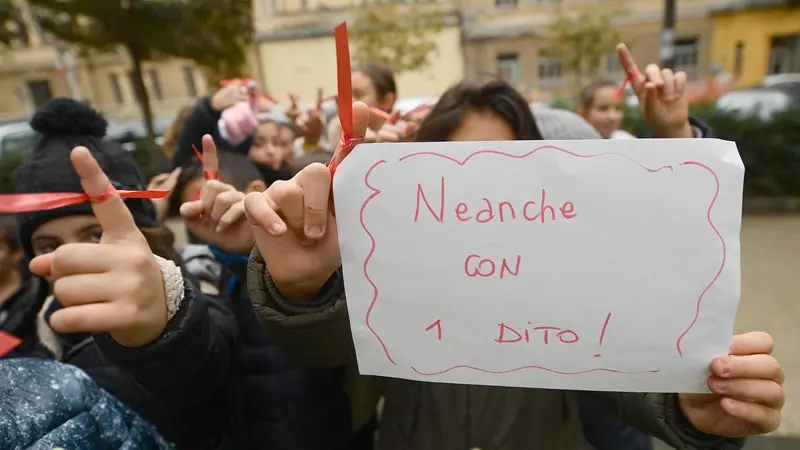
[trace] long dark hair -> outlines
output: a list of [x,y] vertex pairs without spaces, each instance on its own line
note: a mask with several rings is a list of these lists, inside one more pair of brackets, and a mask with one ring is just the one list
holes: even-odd
[[508,123],[514,132],[515,138],[519,140],[543,140],[542,136],[535,121],[530,107],[527,102],[517,90],[503,81],[493,80],[481,83],[465,80],[447,90],[422,123],[416,137],[417,142],[436,142],[447,141],[460,125],[465,114],[471,111],[488,111],[494,113]]

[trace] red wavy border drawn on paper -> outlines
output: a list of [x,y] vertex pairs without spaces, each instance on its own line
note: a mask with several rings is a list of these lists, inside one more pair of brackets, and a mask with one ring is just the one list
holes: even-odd
[[[384,341],[371,324],[371,316],[378,299],[378,288],[368,273],[368,266],[376,247],[376,241],[364,222],[365,208],[382,192],[369,184],[369,177],[374,169],[387,161],[379,160],[370,167],[364,176],[364,183],[372,192],[364,201],[360,210],[360,221],[362,228],[371,241],[371,247],[363,263],[363,274],[373,289],[373,296],[365,317],[365,325],[379,343],[388,361],[394,365],[398,365],[392,357]],[[629,156],[611,152],[588,155],[579,154],[554,146],[546,145],[534,149],[522,155],[516,155],[494,150],[480,150],[472,153],[462,160],[435,152],[418,152],[407,155],[399,159],[399,163],[416,156],[432,156],[441,158],[462,166],[475,156],[483,154],[491,154],[516,159],[523,159],[543,150],[555,150],[580,159],[614,156],[629,160],[648,172],[655,173],[665,170],[674,171],[674,167],[670,165],[654,168],[647,167]],[[714,195],[707,210],[706,219],[722,244],[722,259],[719,269],[698,297],[692,321],[676,340],[676,350],[683,357],[681,342],[696,324],[699,316],[701,304],[708,290],[715,284],[725,267],[727,252],[725,240],[711,219],[711,213],[716,202],[720,189],[718,176],[711,168],[699,162],[693,161],[685,161],[678,166],[694,166],[702,168],[714,178],[716,185]],[[424,372],[411,365],[412,370],[422,376],[434,376],[444,374],[459,369],[466,369],[493,374],[504,374],[529,369],[541,370],[561,375],[578,375],[593,372],[606,372],[624,375],[656,373],[661,369],[654,369],[635,372],[627,372],[611,368],[600,367],[574,372],[561,371],[544,366],[528,365],[505,370],[493,370],[466,365],[458,365],[434,372]]]

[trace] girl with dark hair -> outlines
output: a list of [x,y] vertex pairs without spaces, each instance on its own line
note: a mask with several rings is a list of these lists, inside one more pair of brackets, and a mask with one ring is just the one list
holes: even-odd
[[[352,85],[353,101],[362,102],[370,108],[374,108],[387,114],[391,114],[398,96],[396,82],[391,71],[385,67],[373,64],[369,64],[353,70],[351,81]],[[383,142],[391,142],[406,141],[411,138],[413,130],[404,121],[389,120],[379,115],[371,115],[367,131],[364,137],[364,142],[374,142],[379,140]],[[327,141],[334,147],[339,141],[341,134],[341,126],[338,120],[333,120],[328,124]]]
[[[349,326],[335,216],[329,204],[332,182],[329,168],[311,164],[289,181],[274,184],[263,193],[250,193],[245,200],[246,213],[252,224],[257,247],[251,258],[249,280],[251,298],[262,323],[295,361],[324,366],[351,365],[351,379],[345,381],[354,400],[351,414],[356,418],[374,409],[375,394],[383,394],[385,399],[376,448],[383,450],[427,449],[458,450],[469,448],[506,449],[533,448],[571,450],[584,448],[577,411],[576,392],[569,391],[429,383],[391,378],[359,377]],[[769,354],[772,349],[771,338],[763,332],[734,336],[733,346],[754,356],[714,359],[710,386],[725,385],[713,394],[596,393],[604,405],[638,428],[681,450],[697,448],[741,448],[743,436],[777,428],[783,399],[781,367]],[[421,126],[418,140],[475,141],[538,139],[542,136],[525,101],[513,88],[498,81],[478,85],[461,83],[448,91]],[[646,75],[640,73],[624,47],[619,55],[637,93],[648,101],[642,101],[644,115],[659,137],[691,137],[686,98],[674,75],[648,65]],[[369,109],[362,103],[354,104],[354,138],[364,137],[370,120]],[[755,373],[778,374],[765,381]],[[558,120],[551,120],[550,129],[559,130]],[[732,361],[741,366],[733,374]],[[735,401],[737,409],[728,408]]]

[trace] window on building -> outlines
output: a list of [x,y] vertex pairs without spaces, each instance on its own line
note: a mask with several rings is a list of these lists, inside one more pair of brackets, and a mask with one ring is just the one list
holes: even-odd
[[114,73],[109,74],[109,82],[111,90],[115,100],[119,104],[124,104],[124,99],[122,89],[118,74]]
[[538,64],[538,71],[539,85],[540,89],[546,89],[559,86],[563,80],[561,73],[561,63],[557,59],[540,56]]
[[53,98],[50,82],[46,80],[33,80],[27,82],[27,86],[30,93],[30,97],[37,108]]
[[791,35],[789,36],[777,36],[772,38],[768,74],[778,74],[800,72],[800,35]]
[[150,85],[150,93],[155,99],[159,101],[163,99],[163,94],[158,73],[155,69],[148,70],[148,74]]
[[498,55],[497,59],[498,67],[499,78],[512,86],[516,86],[519,82],[519,59],[517,53],[507,53]]
[[682,39],[676,39],[674,46],[674,69],[677,71],[682,71],[686,72],[689,79],[694,79],[697,77],[698,67],[698,38],[684,38]]
[[183,68],[184,79],[187,91],[188,97],[197,97],[197,89],[195,77],[195,72],[193,67],[187,66]]
[[518,3],[517,0],[495,0],[495,7],[498,8],[516,8]]
[[742,41],[737,42],[735,47],[734,64],[733,71],[736,76],[740,75],[743,69],[744,55],[744,49],[745,47]]
[[607,55],[605,63],[605,71],[607,75],[615,76],[623,73],[624,71],[619,61],[619,56],[615,53]]

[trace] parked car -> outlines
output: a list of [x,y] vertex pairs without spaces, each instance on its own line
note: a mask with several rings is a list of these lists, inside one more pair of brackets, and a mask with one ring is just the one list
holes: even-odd
[[0,157],[7,152],[23,151],[32,148],[36,138],[36,134],[31,128],[26,121],[0,125]]
[[[32,148],[38,135],[25,120],[0,126],[0,156],[9,151],[24,151]],[[106,118],[108,125],[106,139],[118,143],[128,151],[134,151],[137,142],[146,136],[146,131],[142,121],[122,122],[114,119]],[[160,146],[163,141],[161,137],[171,122],[164,118],[154,119],[157,139],[156,141]]]
[[777,83],[766,86],[760,86],[728,92],[717,99],[714,105],[715,109],[722,112],[732,112],[744,115],[756,115],[763,120],[769,120],[774,114],[785,111],[794,105],[800,105],[800,83]]

